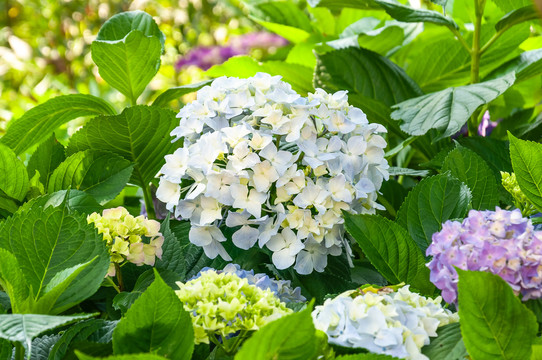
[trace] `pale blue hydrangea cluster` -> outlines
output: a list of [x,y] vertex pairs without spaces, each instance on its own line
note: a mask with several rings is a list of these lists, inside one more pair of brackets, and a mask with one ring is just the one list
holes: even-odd
[[333,299],[326,300],[322,306],[317,306],[312,314],[316,328],[326,333],[331,344],[352,348],[364,348],[374,353],[385,354],[400,358],[420,360],[428,360],[426,356],[421,353],[421,348],[430,343],[430,337],[437,337],[436,328],[458,320],[458,316],[440,305],[442,300],[439,296],[435,299],[426,298],[410,291],[407,285],[395,291],[389,287],[376,290],[372,288],[363,290],[345,292]]
[[231,273],[235,274],[242,279],[246,279],[250,285],[254,285],[264,290],[271,290],[283,303],[296,303],[305,302],[306,298],[302,296],[300,287],[292,288],[290,280],[278,280],[272,279],[266,274],[260,273],[254,274],[254,270],[247,271],[242,269],[238,264],[229,264],[222,270],[217,270],[207,267],[203,268],[193,279],[198,278],[202,273],[210,270],[219,273]]
[[516,294],[521,294],[524,301],[530,299],[542,297],[542,231],[535,231],[532,224],[531,220],[523,217],[520,210],[506,211],[497,207],[495,211],[481,211],[471,210],[467,218],[462,223],[457,221],[447,221],[440,232],[433,234],[432,243],[427,249],[426,255],[434,257],[427,265],[431,271],[430,279],[442,292],[442,296],[446,302],[454,304],[457,300],[457,288],[458,276],[455,267],[465,270],[484,271],[499,275],[503,279],[511,286]]
[[222,243],[228,240],[222,231],[226,227],[235,229],[230,241],[238,248],[247,250],[256,246],[272,251],[272,263],[280,270],[292,267],[300,274],[325,271],[329,256],[350,255],[351,251],[345,237],[343,211],[354,213],[374,213],[376,209],[384,209],[377,202],[378,191],[383,181],[389,177],[387,161],[384,157],[385,139],[380,135],[387,131],[382,125],[369,123],[363,111],[348,104],[347,91],[329,94],[320,88],[303,98],[278,76],[260,73],[248,79],[220,77],[198,91],[196,100],[181,109],[179,125],[170,135],[183,139],[182,145],[173,153],[165,156],[165,164],[160,171],[160,180],[156,195],[174,215],[190,221],[189,242],[201,247],[209,258],[220,256],[227,261],[233,260]]

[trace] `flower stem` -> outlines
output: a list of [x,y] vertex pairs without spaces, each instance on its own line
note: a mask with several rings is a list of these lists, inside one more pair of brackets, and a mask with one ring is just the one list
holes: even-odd
[[152,199],[151,190],[150,192],[150,187],[147,183],[147,186],[142,186],[142,189],[144,197],[145,207],[147,214],[148,219],[154,219],[157,217],[156,216]]
[[119,284],[119,288],[118,286],[119,292],[121,292],[124,290],[124,286],[123,282],[122,273],[120,267],[118,263],[115,263],[115,267],[117,280]]
[[[475,10],[475,18],[473,40],[472,48],[470,53],[471,55],[471,72],[470,83],[474,84],[479,82],[480,60],[482,53],[480,44],[482,20],[485,4],[485,0],[474,0]],[[472,115],[468,122],[468,132],[469,136],[473,136],[477,134],[479,112],[475,111]]]
[[117,285],[115,283],[110,276],[106,276],[108,277],[106,278],[108,281],[112,286],[118,293],[121,293],[121,291]]
[[15,360],[24,360],[25,358],[25,352],[24,348],[22,344],[18,342],[16,342],[15,347]]

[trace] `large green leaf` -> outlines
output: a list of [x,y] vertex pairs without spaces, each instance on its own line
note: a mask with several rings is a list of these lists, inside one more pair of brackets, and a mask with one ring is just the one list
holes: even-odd
[[518,139],[509,133],[510,147],[510,156],[518,184],[523,192],[532,203],[536,206],[538,210],[542,211],[542,144]]
[[70,156],[55,169],[51,176],[49,181],[48,192],[51,193],[70,188],[84,191],[91,195],[99,202],[104,202],[114,199],[124,187],[130,178],[134,166],[127,160],[118,155],[106,151],[84,150],[76,153]]
[[180,97],[187,94],[197,91],[203,87],[210,84],[213,80],[207,80],[198,83],[171,88],[162,93],[156,98],[152,104],[154,106],[166,107],[171,101],[176,100],[180,100]]
[[435,141],[448,137],[459,131],[473,113],[481,106],[490,102],[503,93],[514,84],[515,77],[512,72],[500,78],[482,83],[447,89],[401,102],[393,107],[392,118],[401,122],[401,129],[411,135],[423,135],[431,129],[436,129],[440,135],[433,140]]
[[397,218],[397,222],[407,230],[424,254],[427,247],[431,242],[432,235],[441,229],[442,223],[450,219],[462,218],[466,215],[471,197],[468,187],[460,181],[453,177],[447,174],[441,174],[424,179],[410,191],[398,212]]
[[94,357],[86,355],[76,350],[76,354],[79,360],[166,360],[166,358],[164,357],[152,354],[140,354],[120,355],[115,355],[103,358]]
[[164,156],[171,153],[179,147],[179,143],[172,143],[170,133],[179,124],[173,111],[152,106],[133,106],[125,109],[120,115],[99,117],[92,119],[80,130],[71,137],[68,149],[68,154],[91,149],[95,151],[108,151],[124,158],[135,165],[131,178],[131,182],[141,186],[148,186],[149,182],[155,177],[164,162]]
[[20,208],[21,210],[28,209],[34,206],[39,206],[45,208],[51,206],[57,207],[60,206],[65,206],[70,212],[75,211],[82,213],[89,214],[95,212],[101,212],[103,209],[93,197],[84,191],[69,189],[71,190],[62,190],[36,198],[26,203]]
[[374,52],[360,48],[348,48],[330,52],[317,56],[317,65],[314,76],[315,86],[321,87],[330,92],[342,90],[348,90],[383,103],[389,106],[422,94],[420,89],[413,80],[408,77],[402,69],[386,58]]
[[0,338],[6,339],[10,341],[21,343],[25,347],[27,359],[31,357],[32,347],[32,339],[44,332],[51,330],[60,326],[65,325],[94,316],[93,314],[61,316],[56,316],[29,314],[10,314],[6,315],[0,315]]
[[110,259],[103,240],[92,224],[88,224],[85,215],[75,214],[69,214],[65,207],[49,207],[45,208],[34,206],[17,213],[8,219],[0,226],[0,248],[5,249],[14,255],[20,268],[25,281],[32,290],[31,296],[36,300],[42,298],[54,289],[55,285],[59,285],[70,276],[70,271],[76,271],[80,264],[85,264],[94,259],[73,279],[58,297],[53,297],[49,303],[41,304],[39,310],[50,313],[58,313],[63,311],[94,294],[100,286],[109,266]]
[[440,327],[437,331],[437,337],[432,339],[429,345],[424,346],[422,349],[422,353],[430,359],[449,360],[464,360],[468,355],[461,336],[460,325],[459,323],[453,323]]
[[6,195],[17,200],[22,201],[27,193],[29,188],[29,181],[28,174],[23,162],[17,158],[16,154],[8,147],[0,143],[0,190]]
[[10,360],[12,359],[12,355],[13,347],[9,341],[4,339],[0,339],[0,360]]
[[468,148],[473,151],[478,155],[483,158],[491,168],[497,180],[501,178],[500,171],[512,172],[512,167],[509,154],[508,143],[504,141],[494,139],[486,137],[467,137],[465,138],[459,139],[459,143],[463,146]]
[[284,81],[288,82],[292,88],[303,96],[314,90],[312,83],[312,76],[313,70],[306,66],[278,61],[269,61],[261,63],[248,56],[237,56],[229,59],[222,64],[214,66],[207,71],[206,75],[211,77],[228,76],[232,76],[241,78],[245,78],[253,76],[259,72],[266,72],[272,75],[281,75]]
[[154,282],[134,303],[127,312],[125,316],[118,324],[114,331],[113,340],[113,349],[116,354],[134,354],[146,352],[152,352],[169,358],[181,360],[190,360],[194,347],[194,337],[191,317],[183,308],[182,303],[171,288],[164,282],[156,272]]
[[312,306],[308,306],[305,310],[285,316],[266,325],[251,336],[243,345],[235,357],[235,360],[252,360],[256,359],[261,360],[286,359],[293,360],[309,360],[314,358],[317,350],[316,331],[311,316]]
[[485,272],[471,272],[457,269],[459,276],[458,288],[459,314],[463,339],[467,350],[473,360],[484,359],[529,359],[531,354],[531,346],[537,332],[538,327],[535,316],[524,306],[508,284],[497,275]]
[[267,23],[274,23],[289,26],[289,27],[303,30],[309,33],[313,31],[308,15],[304,13],[301,9],[299,9],[295,3],[290,1],[270,1],[268,2],[260,2],[250,7],[251,13],[256,19],[265,21]]
[[500,77],[511,72],[515,72],[516,76],[516,82],[526,80],[534,76],[542,74],[542,49],[537,49],[535,50],[527,51],[522,53],[517,57],[500,66],[487,76],[487,79],[492,79]]
[[139,96],[160,68],[161,42],[156,36],[147,36],[142,32],[138,30],[133,30],[121,40],[95,40],[92,44],[92,58],[98,67],[100,75],[107,83],[118,90],[128,98],[134,105]]
[[425,265],[425,258],[420,249],[405,229],[396,223],[379,215],[352,215],[344,212],[346,230],[357,242],[366,256],[379,272],[392,284],[397,284],[403,282],[410,285],[417,290],[425,294],[432,295],[435,289],[434,285],[429,280],[429,270]]
[[137,10],[135,11],[129,11],[114,15],[105,22],[98,32],[96,40],[101,40],[110,41],[121,40],[133,30],[139,30],[146,36],[153,36],[158,38],[161,43],[162,51],[164,50],[165,36],[159,29],[157,24],[150,15],[142,11]]
[[492,171],[485,161],[474,152],[464,147],[458,147],[449,153],[445,159],[442,169],[443,172],[450,171],[451,175],[457,178],[469,187],[472,195],[472,208],[478,210],[494,210],[495,206],[499,205],[499,186]]
[[91,95],[73,94],[71,95],[65,95],[56,97],[27,111],[22,117],[10,122],[7,132],[0,140],[0,142],[10,147],[18,154],[48,138],[56,128],[69,121],[84,116],[107,115],[116,113],[110,104],[102,99]]
[[16,257],[8,251],[0,247],[0,285],[5,292],[9,295],[9,299],[12,305],[12,313],[19,313],[30,305],[30,290],[18,262]]
[[458,29],[458,25],[452,19],[447,17],[436,11],[421,9],[415,9],[409,6],[404,5],[394,0],[373,0],[379,5],[391,16],[396,19],[403,22],[426,22]]
[[44,141],[33,153],[29,160],[27,169],[30,174],[34,174],[37,170],[40,175],[39,181],[47,189],[49,176],[53,173],[52,172],[66,159],[64,146],[58,142],[53,133],[49,138]]
[[169,270],[177,274],[182,277],[181,281],[185,281],[184,277],[186,274],[186,266],[183,252],[179,241],[170,228],[170,219],[166,218],[161,225],[160,232],[164,238],[164,242],[162,245],[163,254],[161,259],[157,259],[155,265],[156,268]]

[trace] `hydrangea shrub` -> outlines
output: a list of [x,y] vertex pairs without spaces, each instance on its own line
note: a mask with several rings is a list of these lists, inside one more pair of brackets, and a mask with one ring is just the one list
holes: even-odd
[[384,179],[388,179],[388,165],[384,157],[385,139],[379,134],[387,132],[382,125],[369,123],[364,113],[359,109],[349,105],[345,91],[329,94],[320,89],[304,98],[299,95],[277,76],[260,73],[251,78],[243,79],[222,77],[198,91],[196,100],[181,109],[179,126],[171,132],[178,139],[183,138],[182,145],[172,154],[166,156],[166,164],[162,167],[157,196],[175,216],[191,221],[190,241],[204,249],[206,255],[211,258],[219,256],[228,261],[232,259],[223,246],[226,238],[220,229],[221,225],[237,229],[232,236],[233,245],[246,251],[254,246],[271,250],[273,264],[279,269],[294,267],[299,274],[309,274],[314,271],[321,272],[326,268],[328,255],[338,256],[345,251],[349,253],[349,246],[344,237],[342,210],[354,213],[373,213],[381,207],[376,201],[378,191]]

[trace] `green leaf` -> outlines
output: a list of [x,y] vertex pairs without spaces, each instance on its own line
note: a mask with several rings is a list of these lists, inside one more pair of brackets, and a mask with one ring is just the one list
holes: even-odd
[[457,178],[469,187],[472,197],[472,207],[476,210],[494,210],[499,204],[499,186],[491,169],[482,158],[472,151],[463,147],[458,147],[449,153],[444,162],[442,169],[443,172],[450,171],[451,175]]
[[51,348],[48,357],[49,360],[62,360],[65,356],[73,343],[75,343],[90,339],[97,334],[104,331],[112,333],[111,326],[116,326],[116,322],[107,321],[102,319],[88,319],[90,320],[83,321],[73,325],[70,328],[63,332],[60,338],[56,340],[54,344]]
[[431,10],[417,9],[402,4],[393,0],[373,0],[379,5],[392,17],[403,22],[426,22],[449,27],[459,29],[458,25],[452,19],[447,17],[436,11]]
[[425,255],[426,247],[431,243],[431,238],[434,233],[440,230],[443,222],[450,219],[462,218],[466,215],[471,197],[468,187],[457,179],[446,174],[441,174],[426,178],[419,183],[410,191],[398,212],[397,219],[397,223],[407,229],[409,233]]
[[308,15],[304,13],[301,9],[299,9],[295,3],[290,1],[272,1],[268,2],[261,2],[250,7],[251,13],[256,19],[269,23],[274,23],[288,26],[294,28],[303,30],[310,34],[313,30]]
[[435,129],[441,134],[433,140],[437,141],[450,136],[459,131],[473,113],[481,106],[490,102],[506,91],[515,81],[514,73],[510,73],[500,78],[486,82],[447,89],[437,92],[404,101],[392,107],[394,110],[391,115],[392,119],[399,120],[401,129],[411,135],[423,135],[431,129]]
[[113,16],[103,24],[98,33],[96,40],[101,40],[110,41],[121,40],[133,30],[138,30],[146,36],[153,36],[159,39],[161,44],[162,52],[164,51],[165,37],[152,17],[148,14],[142,11],[137,10],[135,11],[124,12]]
[[9,295],[9,298],[13,306],[13,312],[16,313],[28,306],[28,302],[30,293],[30,290],[18,262],[16,257],[7,250],[0,248],[0,285],[5,292]]
[[28,174],[23,162],[17,158],[16,154],[8,147],[0,143],[0,190],[8,196],[17,200],[22,201],[27,193],[29,188],[29,181]]
[[123,94],[135,105],[137,99],[160,68],[161,43],[157,37],[151,36],[147,36],[139,30],[133,30],[121,40],[110,41],[100,40],[95,40],[92,44],[91,50],[93,60],[98,67],[100,76],[110,85],[118,90]]
[[424,294],[433,295],[435,288],[429,280],[429,270],[425,265],[425,258],[416,244],[405,229],[396,223],[379,215],[352,215],[344,212],[346,230],[357,242],[366,256],[379,272],[392,284],[405,282]]
[[542,144],[537,143],[530,141],[520,140],[509,133],[510,147],[510,155],[514,172],[518,183],[522,191],[538,210],[542,212]]
[[179,281],[185,281],[184,277],[186,274],[186,268],[184,256],[181,246],[175,235],[171,230],[169,216],[162,222],[160,231],[164,239],[162,246],[163,254],[161,259],[156,259],[155,268],[169,270],[177,274],[182,277]]
[[381,102],[389,106],[423,93],[413,80],[409,78],[402,69],[386,58],[369,50],[358,48],[348,48],[330,52],[317,56],[317,65],[314,77],[315,86],[324,88],[324,90],[331,92],[342,90],[349,90],[361,95]]
[[82,191],[69,189],[71,190],[63,190],[36,198],[31,201],[24,204],[21,208],[21,210],[36,206],[40,206],[44,208],[51,206],[55,207],[64,206],[64,201],[66,201],[65,206],[71,212],[76,211],[82,213],[89,214],[95,212],[101,212],[103,209],[93,197],[87,193]]
[[529,359],[531,354],[531,346],[538,329],[535,316],[524,306],[508,284],[497,275],[485,272],[471,272],[457,269],[459,277],[458,288],[459,314],[463,339],[467,350],[472,359]]
[[51,193],[70,188],[83,191],[93,196],[98,202],[103,203],[115,198],[124,187],[130,178],[134,165],[127,160],[118,155],[104,151],[85,150],[74,154],[70,156],[56,168],[49,180],[48,192]]
[[86,355],[76,350],[76,354],[79,360],[166,360],[166,358],[164,357],[152,354],[140,354],[120,355],[115,355],[103,358],[99,358]]
[[38,170],[40,175],[39,180],[47,189],[49,177],[59,164],[63,162],[66,159],[64,146],[58,142],[53,134],[41,144],[37,148],[29,159],[27,169],[28,173],[33,174]]
[[419,170],[406,168],[392,167],[391,167],[387,170],[389,170],[389,174],[392,176],[404,176],[402,175],[411,176],[416,176],[425,177],[429,175],[429,171],[427,170]]
[[381,9],[374,0],[307,0],[308,4],[313,7],[326,7],[332,10],[343,10],[343,8],[350,8],[367,10],[372,9]]
[[312,305],[309,305],[305,310],[285,316],[266,325],[251,336],[243,345],[235,357],[235,360],[251,360],[255,359],[262,360],[284,359],[295,360],[307,360],[312,359],[316,356],[317,346],[316,331],[311,317]]
[[513,26],[526,21],[538,19],[539,16],[533,4],[514,10],[508,13],[502,18],[498,21],[495,27],[497,31],[502,31],[508,29]]
[[542,74],[542,49],[533,50],[524,52],[517,57],[507,62],[493,71],[493,72],[488,75],[487,79],[492,79],[500,77],[511,72],[515,72],[516,76],[516,82],[521,82],[535,76]]
[[531,1],[529,0],[494,0],[494,2],[502,11],[507,12],[505,13],[511,12],[519,8],[526,6],[531,5]]
[[[155,274],[153,269],[149,269],[139,276],[133,288],[130,292],[122,292],[116,295],[113,300],[113,307],[116,309],[121,310],[124,315],[131,306],[147,289],[155,280]],[[169,286],[173,288],[177,288],[176,282],[183,281],[184,277],[170,270],[164,269],[157,269],[163,281]]]
[[61,279],[58,274],[69,269],[88,262],[98,257],[87,266],[55,301],[47,305],[49,313],[59,313],[73,306],[94,294],[100,286],[109,266],[110,258],[104,242],[92,224],[88,224],[85,215],[77,214],[69,214],[64,207],[51,207],[45,208],[34,206],[17,213],[8,219],[0,226],[0,248],[5,249],[14,255],[20,268],[25,281],[32,290],[30,294],[36,301],[42,298],[50,289],[51,283]]
[[4,339],[0,339],[0,360],[11,360],[13,351],[13,347],[9,341]]
[[261,63],[248,56],[236,56],[229,59],[222,64],[213,66],[205,74],[210,77],[231,76],[242,78],[247,78],[253,76],[259,72],[266,72],[272,75],[281,75],[285,81],[292,85],[292,89],[304,96],[309,92],[315,91],[312,85],[312,79],[313,69],[303,65],[287,63],[280,61],[269,61]]
[[432,338],[430,344],[423,347],[421,352],[430,359],[449,360],[462,360],[467,358],[468,354],[462,339],[459,323],[452,323],[438,328],[437,331],[437,338]]
[[7,315],[0,315],[0,338],[15,342],[21,343],[25,347],[27,359],[31,357],[32,347],[32,340],[42,333],[56,328],[60,326],[69,324],[81,320],[87,319],[95,315],[90,314],[63,316],[56,316],[29,314],[9,314]]
[[197,91],[203,87],[211,84],[212,80],[207,80],[198,83],[170,88],[161,94],[156,98],[152,104],[152,106],[167,107],[170,102],[174,100],[179,100],[181,96]]
[[107,115],[111,115],[116,113],[114,109],[109,103],[102,99],[91,95],[74,94],[55,97],[33,108],[25,113],[22,117],[10,122],[7,132],[0,140],[1,143],[6,145],[13,149],[15,153],[20,154],[34,145],[40,143],[49,137],[53,133],[55,129],[71,120],[84,116]]
[[509,154],[508,143],[504,141],[494,139],[486,137],[468,137],[466,138],[459,139],[459,143],[463,146],[468,148],[473,151],[482,158],[491,168],[496,178],[500,180],[501,178],[500,171],[512,172],[512,167]]
[[[154,178],[164,163],[164,156],[171,153],[180,146],[179,143],[172,143],[170,133],[179,124],[173,111],[156,107],[140,106],[125,108],[120,115],[99,117],[90,120],[85,126],[72,136],[68,148],[68,154],[90,149],[96,151],[107,151],[117,155],[134,164],[134,169],[130,182],[143,187],[148,186],[149,182]],[[125,182],[119,190],[124,187]]]
[[190,359],[194,348],[194,335],[190,315],[184,310],[181,302],[174,292],[160,277],[156,271],[154,282],[134,303],[127,312],[125,317],[120,321],[115,329],[113,337],[113,349],[116,354],[134,354],[144,352],[151,352],[178,360]]
[[359,353],[361,354],[357,354],[343,355],[338,357],[335,359],[342,360],[389,360],[398,359],[389,355],[370,353]]

